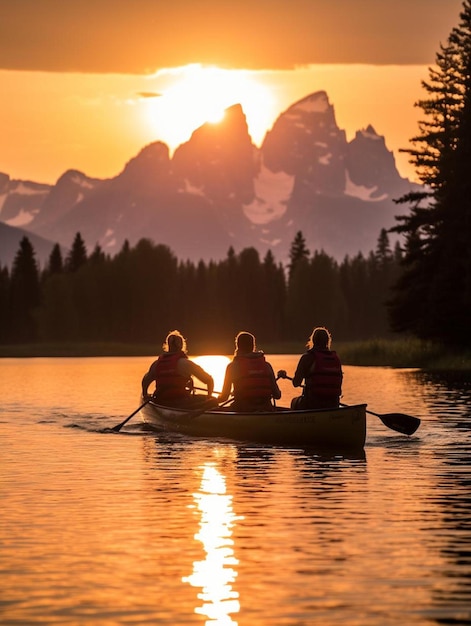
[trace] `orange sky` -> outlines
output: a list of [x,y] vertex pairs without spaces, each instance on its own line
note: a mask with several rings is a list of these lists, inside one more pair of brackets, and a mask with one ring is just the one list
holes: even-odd
[[[422,114],[413,104],[424,94],[419,81],[428,78],[427,67],[433,64],[436,51],[459,20],[461,0],[250,0],[175,0],[171,3],[153,0],[75,0],[72,4],[57,0],[2,0],[0,27],[0,134],[0,171],[17,178],[53,183],[67,168],[79,169],[88,175],[101,178],[115,176],[145,144],[160,138],[172,148],[189,138],[192,129],[237,100],[242,103],[254,141],[258,144],[279,114],[298,99],[324,88],[335,108],[338,125],[352,138],[354,132],[372,123],[378,133],[385,136],[388,148],[394,151],[401,174],[413,177],[406,155],[396,153],[417,132],[417,120]],[[222,73],[210,65],[231,70]]]

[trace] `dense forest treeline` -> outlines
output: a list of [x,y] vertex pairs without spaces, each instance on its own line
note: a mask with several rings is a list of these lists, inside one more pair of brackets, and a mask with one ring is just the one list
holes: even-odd
[[364,339],[387,336],[389,332],[386,302],[391,284],[397,279],[401,257],[400,249],[391,250],[387,233],[382,231],[375,251],[365,257],[360,253],[339,263],[321,251],[310,251],[301,232],[297,233],[290,250],[290,262],[286,268],[269,251],[262,260],[255,248],[247,248],[237,254],[230,248],[225,260],[210,262],[179,261],[167,246],[143,239],[133,248],[126,242],[117,256],[109,257],[97,246],[90,255],[79,232],[76,236],[68,255],[63,259],[60,247],[56,244],[44,269],[38,268],[33,247],[27,237],[23,238],[11,269],[0,268],[0,344],[47,342],[110,342],[159,344],[170,329],[178,328],[194,343],[204,343],[208,350],[231,345],[234,335],[241,329],[251,330],[260,342],[305,341],[314,325],[328,325],[336,339]]

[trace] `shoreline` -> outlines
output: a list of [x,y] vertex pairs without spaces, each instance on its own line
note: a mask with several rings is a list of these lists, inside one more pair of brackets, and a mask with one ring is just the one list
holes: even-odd
[[[338,352],[344,365],[389,367],[398,368],[415,368],[429,370],[471,370],[471,351],[453,351],[436,344],[411,338],[404,339],[378,339],[354,342],[337,342],[331,347]],[[0,358],[74,358],[97,357],[133,357],[140,356],[154,358],[158,352],[158,345],[110,343],[94,343],[30,344],[0,345]],[[292,341],[280,343],[266,344],[260,346],[266,354],[302,354],[305,349],[304,343]],[[191,354],[224,354],[230,356],[229,345],[213,347],[211,350],[195,343],[190,351]]]

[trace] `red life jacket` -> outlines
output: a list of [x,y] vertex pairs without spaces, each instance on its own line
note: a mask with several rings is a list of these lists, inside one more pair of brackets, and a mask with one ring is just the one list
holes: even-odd
[[342,381],[343,377],[341,364],[340,360],[335,351],[317,349],[310,351],[313,358],[312,364],[306,377],[306,394],[308,397],[329,398],[337,398],[341,396]]
[[159,400],[170,400],[180,398],[188,395],[187,385],[189,381],[187,377],[178,373],[177,365],[180,358],[188,358],[184,351],[180,351],[175,353],[166,353],[158,357],[154,365],[154,372],[156,387],[156,395]]
[[245,355],[235,356],[233,360],[233,376],[234,396],[236,399],[271,398],[273,391],[269,367],[262,352]]

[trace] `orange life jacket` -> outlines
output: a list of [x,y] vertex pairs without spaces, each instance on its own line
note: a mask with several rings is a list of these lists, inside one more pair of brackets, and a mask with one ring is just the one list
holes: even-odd
[[188,358],[184,351],[180,351],[175,353],[166,353],[158,357],[154,366],[154,370],[156,389],[156,395],[159,400],[170,400],[180,398],[188,395],[187,385],[189,381],[187,377],[178,373],[177,365],[180,358]]
[[335,351],[314,349],[310,351],[314,360],[305,379],[306,381],[306,395],[310,397],[327,398],[340,397],[341,393],[343,374],[340,360]]
[[271,376],[269,367],[262,352],[257,352],[246,355],[235,356],[233,360],[233,376],[234,396],[236,399],[271,398],[273,393]]

